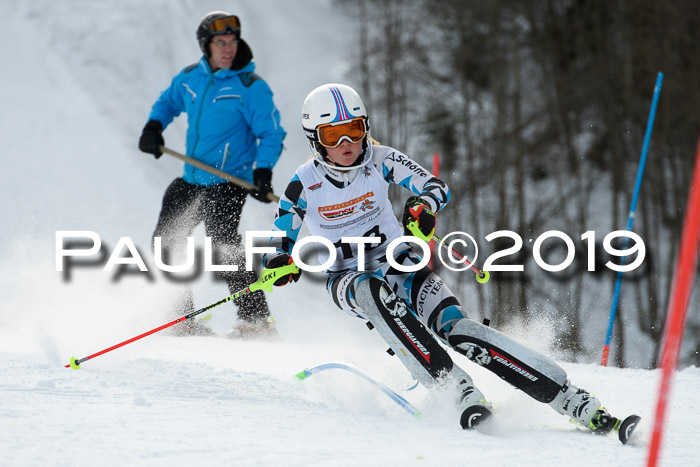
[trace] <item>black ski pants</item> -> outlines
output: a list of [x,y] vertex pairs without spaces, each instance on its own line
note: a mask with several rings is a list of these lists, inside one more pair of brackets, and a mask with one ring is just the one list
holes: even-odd
[[[257,272],[245,270],[245,257],[238,229],[242,209],[249,193],[244,189],[228,182],[210,186],[193,185],[178,177],[168,187],[163,198],[161,211],[153,237],[161,237],[163,256],[168,264],[178,264],[167,261],[180,251],[184,251],[187,237],[191,235],[197,225],[204,221],[206,235],[211,238],[217,264],[238,264],[238,271],[234,272],[225,271],[220,273],[222,279],[226,282],[231,293],[241,290],[257,280]],[[238,317],[244,321],[265,321],[270,315],[263,291],[256,291],[233,301],[238,306]],[[194,309],[191,289],[188,287],[182,297],[179,312],[188,313]]]

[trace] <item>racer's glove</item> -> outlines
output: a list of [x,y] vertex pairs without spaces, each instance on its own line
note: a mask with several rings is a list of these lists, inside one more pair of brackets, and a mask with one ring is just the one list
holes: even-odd
[[[266,266],[266,269],[273,269],[292,264],[294,264],[293,258],[289,254],[283,253],[269,260]],[[275,286],[284,286],[292,281],[297,282],[301,275],[301,269],[298,269],[298,272],[289,274],[281,277],[277,279],[274,283]]]
[[436,222],[436,215],[431,211],[429,206],[421,197],[414,196],[409,198],[406,202],[403,213],[402,222],[405,234],[415,236],[427,242],[431,239],[434,233]]

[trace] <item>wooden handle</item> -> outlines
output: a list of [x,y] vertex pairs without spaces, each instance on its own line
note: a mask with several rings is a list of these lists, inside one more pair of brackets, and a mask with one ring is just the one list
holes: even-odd
[[[160,150],[164,153],[172,156],[200,169],[204,170],[210,173],[248,190],[257,190],[256,186],[211,166],[200,161],[177,152],[163,146],[159,146]],[[268,192],[266,196],[270,201],[278,202],[280,198],[271,192]]]

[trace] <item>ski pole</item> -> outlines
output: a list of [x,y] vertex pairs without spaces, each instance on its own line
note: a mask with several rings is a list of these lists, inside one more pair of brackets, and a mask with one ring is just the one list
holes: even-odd
[[[248,190],[257,189],[257,187],[245,181],[220,170],[196,159],[192,158],[163,146],[159,146],[159,149],[164,153],[172,156],[200,169],[204,170],[210,173]],[[279,198],[270,191],[266,196],[270,201],[278,202]]]
[[470,262],[465,257],[460,254],[453,248],[447,245],[443,239],[435,234],[431,237],[436,240],[445,250],[449,252],[471,268],[476,274],[476,281],[483,284],[489,281],[490,275],[488,271],[481,271]]
[[426,242],[426,243],[433,239],[439,243],[443,248],[454,256],[455,256],[465,264],[471,268],[476,274],[476,280],[480,283],[486,283],[490,277],[489,271],[482,271],[477,268],[463,256],[454,249],[446,244],[444,239],[435,234],[433,229],[432,235],[426,235],[421,232],[419,227],[417,221],[413,220],[406,225],[407,229],[411,232],[412,235]]
[[229,296],[217,302],[178,318],[144,333],[83,358],[79,359],[71,357],[69,364],[64,366],[67,368],[79,369],[81,364],[86,361],[148,336],[179,323],[183,322],[213,308],[250,293],[260,290],[272,292],[272,288],[277,279],[285,275],[295,273],[299,271],[298,267],[294,264],[276,268],[263,270],[258,280],[246,288],[236,292]]

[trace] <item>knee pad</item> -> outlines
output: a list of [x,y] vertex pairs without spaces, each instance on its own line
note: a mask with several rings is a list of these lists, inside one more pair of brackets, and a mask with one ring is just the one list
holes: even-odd
[[357,293],[356,288],[358,281],[364,276],[369,276],[374,274],[366,272],[346,271],[347,272],[333,274],[328,277],[326,281],[326,288],[336,306],[350,315],[358,317],[364,317],[361,313],[360,307],[356,300]]

